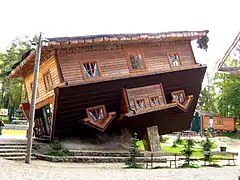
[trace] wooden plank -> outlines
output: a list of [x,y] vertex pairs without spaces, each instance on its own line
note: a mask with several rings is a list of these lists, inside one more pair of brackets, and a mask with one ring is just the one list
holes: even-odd
[[[79,83],[86,81],[83,77],[81,67],[81,61],[88,60],[98,60],[102,74],[101,80],[108,79],[120,76],[137,76],[141,74],[140,72],[135,73],[130,73],[128,62],[130,61],[126,58],[125,49],[106,50],[74,53],[63,55],[64,54],[59,55],[59,61],[65,81],[66,81],[70,84],[74,84]],[[195,61],[193,56],[191,52],[191,47],[190,42],[185,42],[185,44],[173,44],[168,46],[148,47],[142,47],[142,53],[144,57],[147,70],[142,73],[150,74],[156,71],[165,71],[178,70],[183,68],[190,67],[195,65]],[[178,52],[180,56],[182,67],[170,68],[167,53],[169,51]],[[131,48],[133,50],[139,50],[140,46],[132,45]],[[94,78],[90,80],[92,81],[98,80]]]
[[[54,95],[53,90],[46,92],[43,76],[43,74],[47,72],[48,71],[50,71],[53,84],[53,88],[58,86],[60,83],[60,81],[57,68],[55,57],[53,54],[49,59],[45,60],[40,66],[38,84],[39,96],[36,100],[36,104]],[[31,100],[31,88],[30,84],[33,80],[33,73],[31,73],[27,75],[24,80],[26,84],[26,88],[28,95],[28,99],[30,103]]]

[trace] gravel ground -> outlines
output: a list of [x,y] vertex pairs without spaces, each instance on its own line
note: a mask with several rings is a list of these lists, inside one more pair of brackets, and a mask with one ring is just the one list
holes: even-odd
[[30,180],[34,179],[39,180],[43,179],[56,180],[64,179],[65,180],[82,180],[80,179],[89,180],[116,180],[120,179],[127,180],[150,180],[148,179],[155,180],[237,180],[239,172],[239,166],[232,167],[214,168],[185,169],[155,169],[151,170],[143,169],[123,169],[123,164],[98,164],[64,163],[51,163],[43,161],[32,161],[31,165],[26,164],[23,162],[17,162],[0,159],[0,180],[10,180],[14,179],[21,180]]

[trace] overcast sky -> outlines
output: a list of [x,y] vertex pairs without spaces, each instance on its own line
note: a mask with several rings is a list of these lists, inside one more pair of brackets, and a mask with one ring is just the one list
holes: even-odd
[[[82,1],[80,0],[26,0],[2,0],[0,3],[0,15],[1,19],[0,34],[0,50],[6,49],[9,43],[16,37],[32,36],[42,31],[46,37],[67,36],[75,36],[92,34],[123,33],[157,32],[183,30],[210,30],[209,37],[210,39],[208,52],[194,48],[194,52],[196,57],[197,62],[205,63],[212,67],[217,59],[221,59],[223,55],[232,42],[235,37],[240,30],[240,13],[239,9],[240,5],[240,0],[176,0],[91,0]],[[197,43],[193,43],[193,47],[197,47]]]

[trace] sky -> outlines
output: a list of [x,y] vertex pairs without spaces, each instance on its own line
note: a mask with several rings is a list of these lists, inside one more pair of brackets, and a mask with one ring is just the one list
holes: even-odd
[[168,31],[201,30],[209,30],[209,48],[207,52],[203,50],[198,49],[196,42],[192,43],[197,62],[207,64],[211,73],[217,60],[222,58],[225,53],[237,34],[240,30],[240,26],[239,22],[240,16],[239,10],[240,4],[239,0],[154,0],[100,0],[40,0],[6,0],[0,2],[0,15],[1,19],[0,34],[0,50],[4,51],[15,37],[33,36],[43,32],[46,37],[73,36],[96,34],[119,33],[163,32]]

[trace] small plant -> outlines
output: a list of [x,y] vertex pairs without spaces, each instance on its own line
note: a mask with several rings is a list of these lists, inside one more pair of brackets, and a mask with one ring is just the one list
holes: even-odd
[[182,145],[183,144],[183,140],[181,139],[176,139],[174,142],[177,144]]
[[161,143],[165,143],[170,139],[168,137],[164,137],[160,136],[160,141]]
[[140,160],[136,158],[140,156],[140,153],[138,149],[138,144],[136,143],[140,140],[137,137],[137,133],[134,133],[133,137],[131,139],[132,143],[130,149],[129,148],[130,155],[129,160],[128,158],[125,162],[126,165],[128,165],[128,168],[141,168],[140,164],[139,166]]
[[223,167],[219,165],[214,163],[215,164],[203,165],[201,166],[206,167],[214,167],[218,168]]
[[176,148],[177,146],[176,141],[173,141],[173,143],[172,148]]
[[187,139],[186,142],[186,144],[184,144],[184,149],[181,151],[185,157],[185,162],[186,162],[185,164],[189,165],[190,163],[190,159],[193,154],[195,151],[193,150],[194,140],[190,139]]
[[188,164],[190,165],[186,164],[182,164],[184,165],[180,166],[180,168],[200,168],[200,166],[193,164]]
[[[211,161],[211,156],[210,153],[212,148],[213,150],[214,143],[212,142],[211,141],[208,136],[206,136],[206,139],[207,140],[203,141],[202,145],[203,149],[204,161],[212,162]],[[205,152],[210,152],[208,153]]]
[[59,151],[63,149],[63,147],[59,139],[57,138],[55,138],[51,143],[51,148],[56,151]]

